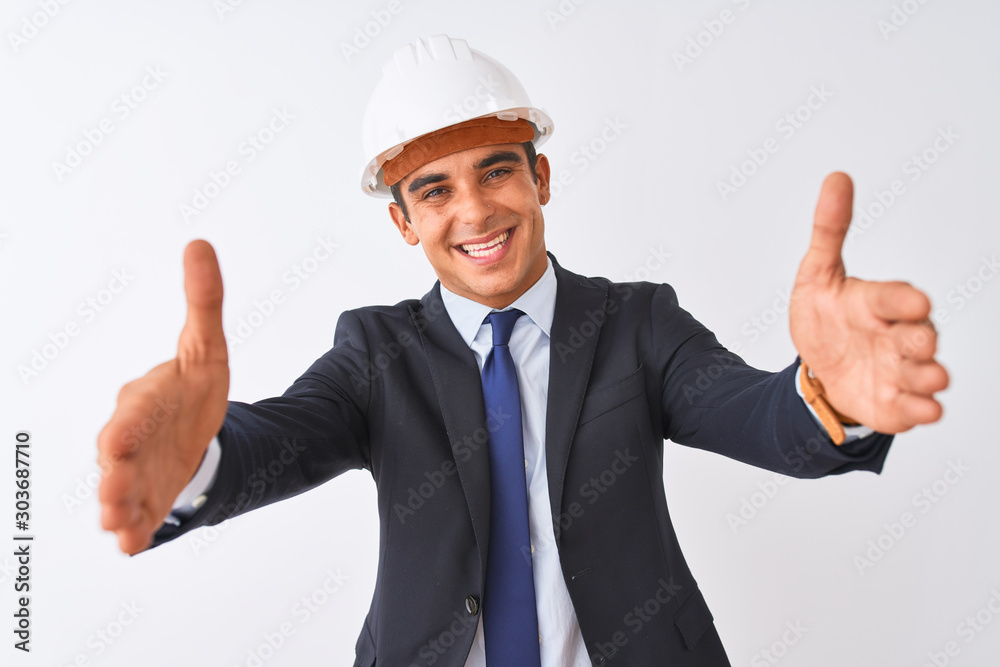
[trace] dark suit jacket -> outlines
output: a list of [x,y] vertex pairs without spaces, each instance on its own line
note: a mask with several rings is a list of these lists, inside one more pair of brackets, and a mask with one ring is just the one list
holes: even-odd
[[[669,516],[662,480],[663,439],[712,451],[759,467],[798,477],[815,477],[857,470],[880,471],[892,437],[879,434],[836,448],[818,427],[795,390],[795,364],[776,374],[755,369],[720,345],[715,336],[680,307],[670,285],[613,282],[569,273],[553,260],[557,280],[545,438],[550,499],[561,566],[593,664],[707,666],[729,665],[708,607],[682,555]],[[489,421],[484,413],[480,373],[473,354],[448,318],[437,283],[422,299],[343,312],[332,347],[281,396],[250,404],[231,402],[220,436],[221,464],[207,502],[180,527],[165,524],[156,534],[153,547],[202,525],[209,525],[311,489],[349,469],[367,468],[377,484],[380,525],[379,565],[374,596],[356,647],[358,665],[464,665],[478,622],[490,532]]]

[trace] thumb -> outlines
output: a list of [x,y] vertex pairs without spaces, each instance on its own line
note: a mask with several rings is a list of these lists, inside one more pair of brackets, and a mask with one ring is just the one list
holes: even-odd
[[227,360],[226,343],[222,323],[223,286],[220,269],[214,249],[206,240],[195,240],[188,244],[184,252],[184,286],[187,303],[187,317],[178,346],[178,358],[198,361]]
[[842,257],[842,248],[852,217],[853,195],[853,183],[849,176],[842,172],[833,172],[825,178],[816,207],[813,230],[808,250],[800,266],[798,280],[803,282],[826,281],[843,277],[845,273]]

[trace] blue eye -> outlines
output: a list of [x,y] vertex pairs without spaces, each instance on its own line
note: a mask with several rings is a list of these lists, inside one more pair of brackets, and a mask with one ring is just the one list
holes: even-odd
[[491,171],[487,174],[487,179],[493,178],[495,175],[498,176],[510,173],[510,169],[504,168],[499,168]]

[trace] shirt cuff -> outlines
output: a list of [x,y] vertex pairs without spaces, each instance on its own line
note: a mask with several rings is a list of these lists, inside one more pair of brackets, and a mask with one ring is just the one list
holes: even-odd
[[221,447],[217,437],[213,437],[198,469],[193,477],[177,498],[173,505],[171,514],[166,518],[167,522],[179,525],[179,519],[189,518],[205,501],[208,493],[215,479],[221,456]]
[[[874,430],[864,425],[858,425],[852,426],[844,425],[845,437],[844,444],[866,437],[874,433]],[[818,426],[829,436],[819,417],[813,408],[805,399],[799,379],[799,370],[797,366],[794,383],[796,391],[809,411]],[[800,361],[799,366],[802,366]]]

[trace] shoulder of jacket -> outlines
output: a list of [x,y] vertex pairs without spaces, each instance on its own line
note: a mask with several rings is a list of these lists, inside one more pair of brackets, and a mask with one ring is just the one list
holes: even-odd
[[571,271],[557,264],[556,267],[557,279],[567,280],[580,287],[590,288],[607,289],[610,297],[617,293],[648,294],[650,296],[660,288],[666,286],[669,290],[669,285],[644,281],[618,282],[602,276],[585,276]]
[[411,311],[418,310],[422,307],[420,300],[414,299],[408,299],[393,305],[374,305],[360,307],[343,311],[342,316],[347,315],[352,316],[366,325],[381,322],[402,322],[409,321]]

